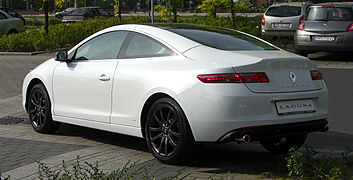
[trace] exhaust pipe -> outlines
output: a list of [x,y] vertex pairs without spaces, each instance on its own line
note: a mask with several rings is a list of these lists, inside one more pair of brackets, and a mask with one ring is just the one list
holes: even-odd
[[327,132],[329,130],[329,126],[326,125],[322,130],[322,132]]
[[244,135],[240,138],[236,138],[235,141],[240,144],[241,143],[249,143],[251,139],[249,134],[246,134]]

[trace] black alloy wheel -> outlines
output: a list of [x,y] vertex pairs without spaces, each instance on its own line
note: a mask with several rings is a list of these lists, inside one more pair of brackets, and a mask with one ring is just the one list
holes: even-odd
[[299,135],[294,135],[283,137],[271,138],[260,140],[261,145],[267,150],[272,153],[279,154],[286,154],[290,152],[291,148],[293,148],[293,150],[297,150],[298,149],[304,144],[307,137],[307,134],[297,134]]
[[51,105],[48,94],[46,90],[42,84],[37,84],[31,89],[30,94],[28,98],[28,111],[29,117],[31,124],[35,131],[42,133],[50,133],[54,132],[60,128],[61,124],[61,123],[53,121],[52,119],[51,112]]
[[168,164],[176,164],[181,163],[187,161],[191,153],[191,149],[194,141],[192,136],[191,131],[186,118],[180,106],[173,100],[169,98],[163,98],[156,101],[149,110],[146,122],[145,129],[145,133],[148,147],[150,151],[160,162]]

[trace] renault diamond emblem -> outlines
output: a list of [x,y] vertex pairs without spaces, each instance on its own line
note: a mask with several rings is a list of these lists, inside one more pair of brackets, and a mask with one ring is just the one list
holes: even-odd
[[296,82],[296,75],[292,72],[290,72],[289,75],[290,80],[294,83]]

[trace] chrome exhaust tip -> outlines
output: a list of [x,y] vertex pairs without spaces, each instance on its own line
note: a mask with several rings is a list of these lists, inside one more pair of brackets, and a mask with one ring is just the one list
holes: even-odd
[[241,138],[237,138],[234,140],[238,143],[249,143],[251,139],[250,135],[248,134],[243,135]]

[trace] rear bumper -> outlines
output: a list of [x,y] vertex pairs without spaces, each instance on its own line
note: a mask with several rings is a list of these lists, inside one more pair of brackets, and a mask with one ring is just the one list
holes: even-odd
[[230,142],[234,142],[236,138],[239,139],[245,135],[249,135],[251,141],[255,141],[267,138],[282,137],[292,135],[304,134],[321,131],[324,132],[328,130],[328,121],[324,119],[320,120],[317,120],[304,122],[292,123],[281,124],[249,127],[239,128],[241,129],[236,129],[227,133],[217,140],[218,143]]
[[[327,119],[328,115],[328,93],[325,85],[321,90],[299,92],[279,93],[252,93],[244,84],[214,84],[210,85],[204,84],[199,84],[177,96],[176,99],[181,106],[189,122],[193,134],[196,141],[207,142],[216,142],[227,133],[234,130],[246,127],[257,126],[263,126],[307,122],[323,119]],[[313,99],[316,108],[315,112],[283,115],[277,114],[276,101],[295,100],[300,100],[303,99]]]
[[283,30],[266,30],[262,29],[262,35],[273,36],[289,37],[293,37],[295,35],[295,31],[287,30],[289,31]]
[[[340,52],[352,52],[353,50],[353,32],[343,32],[327,34],[321,34],[312,32],[298,31],[297,31],[294,38],[295,48],[299,50],[303,50],[315,52],[316,51]],[[317,42],[313,41],[313,36],[331,36],[336,37],[334,41],[332,42]]]

